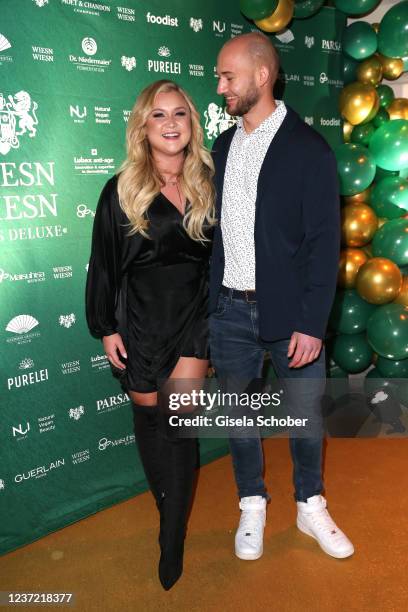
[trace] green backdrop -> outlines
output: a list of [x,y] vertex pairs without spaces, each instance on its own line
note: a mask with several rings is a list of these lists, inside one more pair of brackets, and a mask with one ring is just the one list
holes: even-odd
[[[4,553],[146,489],[146,485],[134,442],[130,404],[111,374],[101,343],[88,334],[84,310],[84,291],[93,219],[98,195],[107,178],[115,172],[124,157],[124,136],[128,116],[139,90],[157,78],[176,78],[192,95],[202,115],[208,145],[234,121],[223,109],[223,100],[217,96],[214,69],[218,50],[228,38],[254,28],[239,12],[237,0],[188,0],[101,0],[96,2],[75,0],[2,0],[0,27],[0,283],[1,399],[0,458],[0,553]],[[285,99],[333,145],[341,142],[336,98],[341,85],[340,40],[345,18],[333,9],[325,9],[311,19],[293,21],[288,30],[272,38],[281,55],[283,71],[279,84]],[[227,451],[224,440],[202,440],[201,457],[204,463]]]

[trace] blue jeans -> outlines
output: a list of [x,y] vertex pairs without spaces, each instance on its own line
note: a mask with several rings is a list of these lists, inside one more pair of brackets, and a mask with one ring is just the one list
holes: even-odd
[[[290,339],[266,342],[259,337],[258,310],[256,302],[250,303],[244,299],[231,296],[232,290],[228,296],[220,293],[216,310],[210,317],[210,339],[211,359],[217,375],[222,380],[231,377],[241,380],[249,380],[261,377],[265,351],[269,352],[276,375],[281,379],[294,378],[306,378],[307,393],[302,395],[302,413],[316,414],[316,405],[323,393],[325,382],[325,356],[323,347],[318,360],[299,369],[288,367],[287,351]],[[322,450],[322,435],[316,437],[296,438],[292,437],[289,442],[293,466],[294,497],[296,501],[306,501],[308,497],[320,494],[323,489],[321,464]],[[268,498],[263,477],[263,455],[260,436],[248,438],[231,436],[229,442],[239,497],[260,495]]]

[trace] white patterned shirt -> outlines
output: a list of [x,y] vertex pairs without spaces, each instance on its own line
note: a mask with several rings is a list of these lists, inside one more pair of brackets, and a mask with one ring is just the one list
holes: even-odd
[[238,118],[236,131],[233,137],[229,151],[226,165],[222,201],[221,228],[224,248],[225,262],[223,285],[240,290],[255,290],[255,251],[254,238],[255,206],[259,173],[268,148],[284,119],[287,111],[284,102],[276,99],[276,109],[254,130],[248,134],[245,130],[242,117]]

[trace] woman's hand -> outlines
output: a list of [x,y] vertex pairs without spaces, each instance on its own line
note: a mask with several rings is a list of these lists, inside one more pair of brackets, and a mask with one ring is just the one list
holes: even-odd
[[102,339],[105,352],[111,364],[116,367],[122,370],[126,369],[125,364],[118,358],[118,352],[123,358],[127,359],[127,354],[121,337],[119,333],[116,333],[111,335],[102,337]]

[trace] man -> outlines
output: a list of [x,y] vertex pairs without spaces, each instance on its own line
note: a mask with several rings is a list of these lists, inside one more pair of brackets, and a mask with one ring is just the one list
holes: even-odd
[[[217,209],[218,226],[215,231],[210,284],[210,333],[212,361],[218,376],[251,379],[260,378],[265,350],[269,351],[276,374],[283,379],[305,379],[307,393],[302,396],[302,411],[313,412],[324,387],[325,357],[322,342],[335,291],[339,250],[339,206],[336,161],[328,144],[289,107],[273,97],[273,88],[278,75],[279,63],[276,51],[267,37],[259,32],[234,37],[223,46],[217,61],[218,93],[225,97],[228,114],[239,117],[237,125],[222,133],[213,144],[213,156],[216,169]],[[297,526],[303,532],[315,538],[326,553],[337,558],[349,557],[354,551],[352,543],[336,525],[326,509],[321,472],[322,435],[316,437],[290,438],[290,448],[294,466],[295,499],[297,503]],[[239,558],[251,560],[262,556],[267,495],[263,478],[263,459],[260,437],[230,436],[230,447],[240,500],[241,520],[235,539],[235,552]]]

